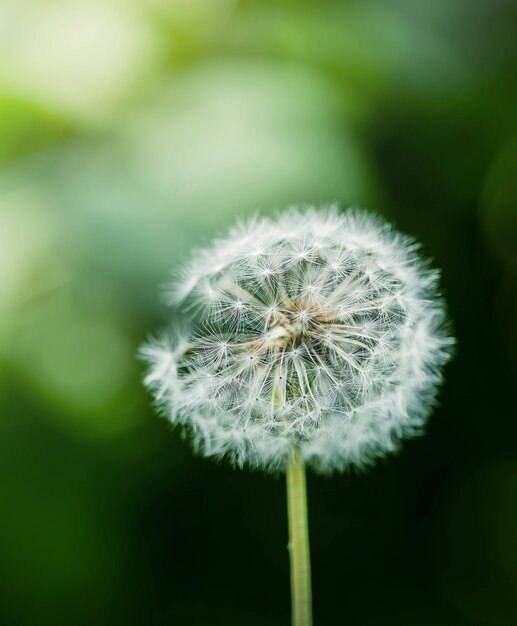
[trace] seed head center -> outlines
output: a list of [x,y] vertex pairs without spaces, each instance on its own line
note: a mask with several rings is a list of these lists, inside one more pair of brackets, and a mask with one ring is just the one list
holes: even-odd
[[272,339],[277,350],[281,351],[289,346],[295,348],[304,342],[304,340],[313,335],[315,330],[323,320],[323,312],[305,302],[292,302],[283,310],[281,314],[270,320],[269,334]]

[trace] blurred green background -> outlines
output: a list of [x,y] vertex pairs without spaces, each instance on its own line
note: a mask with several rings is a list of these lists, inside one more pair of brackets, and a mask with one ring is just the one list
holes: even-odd
[[424,242],[424,250],[443,271],[443,285],[459,340],[457,357],[447,370],[441,401],[425,435],[365,475],[309,479],[316,625],[381,626],[515,626],[517,622],[517,176],[517,3],[509,0],[292,0],[1,0],[0,15],[0,624],[8,626],[288,625],[289,588],[283,479],[234,470],[194,457],[185,441],[154,414],[140,381],[142,368],[134,356],[140,342],[171,319],[159,293],[170,272],[191,250],[235,219],[259,209],[266,214],[293,202],[333,202],[372,208]]

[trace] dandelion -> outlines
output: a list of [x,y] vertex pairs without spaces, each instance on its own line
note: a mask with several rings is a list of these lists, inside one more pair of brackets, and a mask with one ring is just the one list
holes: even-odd
[[208,248],[197,252],[174,284],[170,297],[175,306],[182,306],[193,327],[189,330],[166,335],[141,349],[142,356],[150,363],[145,383],[151,389],[162,412],[172,423],[182,425],[191,437],[195,448],[207,457],[226,458],[238,466],[247,466],[274,472],[286,471],[287,477],[294,625],[299,626],[311,624],[311,600],[305,478],[305,465],[322,474],[340,472],[352,466],[363,467],[398,449],[401,439],[420,434],[435,399],[443,365],[448,360],[453,342],[446,332],[444,304],[437,291],[438,273],[418,256],[418,245],[379,219],[357,209],[341,213],[334,207],[323,209],[289,209],[275,219],[253,219],[240,224]]

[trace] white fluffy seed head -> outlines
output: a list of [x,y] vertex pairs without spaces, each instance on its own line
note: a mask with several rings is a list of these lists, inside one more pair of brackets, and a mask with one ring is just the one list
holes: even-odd
[[184,307],[194,329],[147,344],[140,352],[150,365],[145,380],[167,418],[189,430],[196,448],[207,456],[229,458],[233,463],[275,471],[283,469],[291,447],[300,446],[305,462],[321,473],[341,471],[352,465],[363,466],[398,448],[401,438],[419,434],[432,406],[441,377],[440,370],[449,357],[453,341],[446,333],[444,304],[437,294],[437,273],[418,257],[416,244],[379,219],[357,210],[341,213],[334,207],[322,209],[290,209],[273,219],[254,219],[239,225],[207,249],[197,252],[173,288],[173,300]]

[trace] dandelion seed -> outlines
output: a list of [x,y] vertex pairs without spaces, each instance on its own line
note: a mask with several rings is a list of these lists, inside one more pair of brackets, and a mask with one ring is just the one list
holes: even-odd
[[[453,341],[446,334],[444,307],[437,290],[438,274],[417,256],[417,245],[377,218],[360,211],[338,212],[334,207],[323,210],[289,210],[275,220],[266,218],[239,225],[208,249],[197,253],[174,288],[174,298],[197,317],[197,330],[178,341],[165,340],[142,348],[142,355],[151,365],[144,383],[152,389],[167,418],[190,427],[196,448],[209,456],[226,457],[236,463],[272,470],[284,469],[290,449],[297,445],[306,463],[321,473],[341,471],[352,465],[363,466],[396,449],[401,439],[419,433],[433,404],[442,366],[447,361]],[[281,380],[282,404],[291,407],[289,416],[271,404],[271,396]],[[218,394],[210,398],[199,379],[213,379]]]

